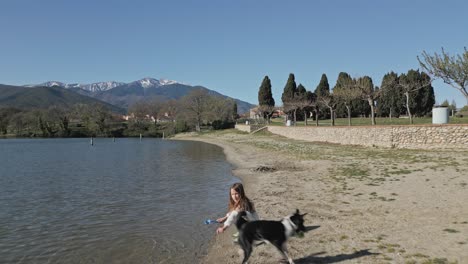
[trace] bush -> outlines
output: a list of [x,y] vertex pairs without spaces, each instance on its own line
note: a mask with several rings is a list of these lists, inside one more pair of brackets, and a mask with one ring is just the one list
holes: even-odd
[[231,121],[221,120],[216,120],[212,122],[212,126],[214,130],[226,129],[230,128],[234,128],[235,126],[235,122]]

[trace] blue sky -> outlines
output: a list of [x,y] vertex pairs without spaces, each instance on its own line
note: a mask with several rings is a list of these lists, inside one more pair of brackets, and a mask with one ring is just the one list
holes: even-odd
[[[461,54],[468,43],[467,1],[441,1],[311,0],[305,1],[227,0],[107,1],[91,0],[70,1],[62,0],[2,0],[0,6],[0,83],[18,85],[37,83],[53,80],[69,83],[87,83],[111,80],[129,82],[146,77],[165,78],[195,85],[201,85],[229,96],[257,104],[258,89],[264,76],[268,75],[272,82],[273,94],[278,105],[289,74],[294,72],[297,84],[301,83],[309,90],[315,90],[323,72],[327,75],[330,85],[334,86],[339,72],[347,72],[353,77],[368,75],[379,86],[383,76],[390,71],[400,73],[419,68],[417,58],[424,50],[430,53],[440,52],[442,47],[451,54]],[[466,104],[464,97],[456,90],[436,80],[434,84],[437,102],[456,100],[458,108]]]

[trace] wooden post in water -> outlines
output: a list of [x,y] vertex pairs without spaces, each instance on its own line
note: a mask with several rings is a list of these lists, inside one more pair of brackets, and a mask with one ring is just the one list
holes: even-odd
[[162,138],[163,140],[165,137],[165,135],[163,131]]
[[115,142],[115,137],[113,137],[113,142]]
[[94,145],[93,142],[93,137],[91,137],[90,141],[90,145],[93,146]]
[[142,140],[142,134],[140,132],[140,143]]

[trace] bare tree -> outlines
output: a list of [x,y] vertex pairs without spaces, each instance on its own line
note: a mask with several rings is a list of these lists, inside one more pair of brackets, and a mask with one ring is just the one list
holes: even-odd
[[442,49],[442,54],[434,53],[434,57],[430,55],[424,51],[422,55],[424,60],[424,63],[418,56],[417,58],[422,68],[430,75],[437,78],[441,78],[445,83],[460,91],[463,95],[467,101],[467,106],[468,104],[468,51],[465,46],[463,55],[451,56]]
[[340,83],[338,84],[337,85],[338,89],[333,89],[333,94],[337,99],[339,101],[343,102],[347,110],[348,124],[348,126],[351,126],[351,114],[352,102],[357,99],[360,98],[361,93],[359,89],[358,89],[356,85],[356,81],[351,79],[338,79]]
[[299,98],[295,97],[294,99],[291,99],[285,102],[284,101],[283,109],[284,107],[284,112],[292,113],[293,115],[294,126],[296,126],[297,116],[297,110],[299,110],[301,106],[301,104]]
[[309,91],[306,92],[306,93],[298,95],[296,103],[297,107],[303,111],[304,117],[304,125],[306,126],[308,125],[307,120],[308,114],[309,112],[315,104],[316,100],[317,99],[315,94]]
[[178,101],[174,100],[168,100],[170,101],[166,101],[161,107],[162,116],[167,114],[167,117],[171,119],[174,122],[176,119],[180,111],[180,105]]
[[257,107],[258,115],[263,117],[266,120],[267,124],[270,124],[271,120],[271,117],[275,110],[276,109],[274,105],[261,105]]
[[410,124],[413,124],[413,118],[410,107],[410,99],[413,93],[419,90],[427,87],[431,85],[431,80],[429,76],[423,73],[420,75],[419,71],[409,70],[407,75],[403,74],[398,79],[398,84],[402,89],[403,94],[405,95],[406,101],[406,107],[408,116],[410,120]]
[[379,90],[374,87],[371,77],[365,76],[355,80],[356,87],[357,87],[360,92],[360,98],[363,100],[367,101],[371,109],[371,119],[372,125],[376,125],[375,114],[375,102],[377,99],[379,95]]
[[200,128],[203,120],[202,120],[207,111],[207,104],[209,99],[209,95],[207,91],[202,89],[198,89],[191,92],[183,98],[183,103],[184,107],[193,118],[195,122],[196,131],[200,131]]
[[324,95],[318,97],[320,103],[325,106],[330,110],[330,116],[331,126],[334,126],[335,124],[335,109],[337,104],[336,99],[333,94],[324,94]]

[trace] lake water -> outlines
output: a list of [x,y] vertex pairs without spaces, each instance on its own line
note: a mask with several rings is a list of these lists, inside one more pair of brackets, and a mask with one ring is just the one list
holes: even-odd
[[220,216],[225,212],[228,200],[228,188],[236,179],[231,174],[231,167],[226,161],[222,149],[216,146],[198,142],[168,141],[153,139],[115,139],[94,139],[94,146],[90,145],[89,139],[2,139],[0,143],[0,263],[197,263],[215,232],[215,225],[204,225],[204,219]]

